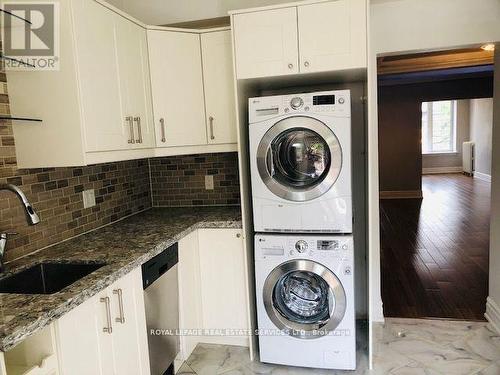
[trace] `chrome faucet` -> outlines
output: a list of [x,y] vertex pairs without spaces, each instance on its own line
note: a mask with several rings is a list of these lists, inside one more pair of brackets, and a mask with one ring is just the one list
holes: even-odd
[[[32,206],[27,199],[25,195],[20,188],[14,185],[10,184],[0,184],[0,191],[7,190],[12,192],[17,195],[19,199],[24,207],[27,221],[29,225],[35,225],[40,222],[40,218],[34,210]],[[18,233],[10,232],[6,232],[4,233],[0,233],[0,271],[4,270],[3,258],[8,237]]]

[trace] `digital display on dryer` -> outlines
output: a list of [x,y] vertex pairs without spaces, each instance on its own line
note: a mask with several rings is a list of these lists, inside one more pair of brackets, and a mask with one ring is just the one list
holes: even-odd
[[339,241],[335,240],[318,240],[317,243],[317,250],[335,250],[339,249]]
[[334,105],[335,103],[335,95],[320,95],[316,96],[313,96],[313,105]]

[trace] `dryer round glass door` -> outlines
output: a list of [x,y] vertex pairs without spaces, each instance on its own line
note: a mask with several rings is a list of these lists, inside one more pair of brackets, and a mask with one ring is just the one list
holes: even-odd
[[346,297],[342,284],[332,271],[320,264],[309,260],[291,260],[280,265],[271,272],[265,281],[263,293],[264,306],[269,317],[279,330],[283,330],[292,336],[307,339],[312,339],[322,337],[335,329],[343,319],[346,308]]
[[293,116],[278,122],[265,133],[259,144],[257,152],[257,165],[260,176],[267,187],[277,196],[292,201],[307,201],[319,197],[330,189],[336,181],[340,173],[342,165],[342,152],[340,144],[336,136],[325,124],[318,120],[307,116]]

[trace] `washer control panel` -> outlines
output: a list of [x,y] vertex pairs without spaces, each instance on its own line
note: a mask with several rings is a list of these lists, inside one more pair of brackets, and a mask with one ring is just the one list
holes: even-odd
[[255,253],[256,257],[267,258],[275,257],[294,258],[323,257],[321,256],[329,257],[336,256],[344,258],[352,256],[353,252],[353,239],[351,235],[320,236],[314,235],[296,235],[292,236],[286,235],[259,235],[255,235]]
[[332,116],[349,117],[351,113],[350,102],[350,90],[335,90],[333,91],[326,91],[310,93],[304,93],[288,95],[249,98],[249,117],[250,123],[259,122],[268,118],[272,118],[277,116],[297,114],[306,115],[310,113],[326,114]]

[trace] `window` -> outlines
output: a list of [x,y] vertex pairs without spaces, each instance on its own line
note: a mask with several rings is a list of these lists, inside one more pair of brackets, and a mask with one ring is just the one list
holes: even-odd
[[422,104],[422,154],[443,153],[451,153],[456,152],[456,100],[424,102]]

